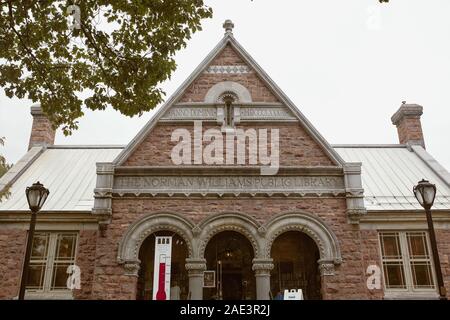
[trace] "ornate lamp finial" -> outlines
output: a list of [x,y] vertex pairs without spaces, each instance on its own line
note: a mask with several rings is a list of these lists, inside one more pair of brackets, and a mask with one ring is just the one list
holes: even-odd
[[223,27],[225,30],[226,34],[228,33],[232,34],[232,33],[234,26],[233,22],[230,20],[228,19],[224,22]]

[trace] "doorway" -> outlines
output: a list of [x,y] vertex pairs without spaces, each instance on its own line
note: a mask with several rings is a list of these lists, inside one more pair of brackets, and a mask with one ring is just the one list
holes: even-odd
[[321,293],[321,279],[318,267],[318,261],[320,257],[319,251],[314,240],[304,233],[296,231],[288,231],[277,237],[273,243],[271,250],[271,257],[273,258],[274,268],[271,273],[271,292],[273,297],[283,293],[287,289],[302,289],[304,299],[318,300],[322,298]]
[[185,268],[185,261],[188,256],[188,251],[187,246],[183,238],[177,234],[167,231],[158,231],[148,236],[142,244],[139,253],[139,259],[141,262],[139,273],[137,288],[137,300],[151,300],[153,296],[154,257],[155,253],[155,236],[171,236],[172,238],[171,276],[171,287],[170,296],[166,298],[169,300],[185,300],[189,298],[188,295],[189,290],[188,283],[188,276],[187,271]]
[[215,281],[214,286],[204,288],[204,299],[225,300],[252,300],[256,299],[256,286],[254,273],[252,270],[252,262],[254,255],[253,248],[249,240],[244,236],[237,232],[231,231],[224,231],[211,238],[205,250],[205,256],[208,271],[214,271],[215,277]]

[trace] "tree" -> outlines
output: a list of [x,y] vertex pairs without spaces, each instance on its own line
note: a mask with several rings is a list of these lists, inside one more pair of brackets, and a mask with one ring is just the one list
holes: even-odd
[[[0,178],[8,171],[11,166],[7,164],[5,159],[1,154],[0,157]],[[5,190],[0,189],[0,203],[3,198],[8,196],[9,195],[8,188],[3,189]],[[4,144],[4,138],[1,138],[0,136],[0,146],[3,146]]]
[[128,116],[133,116],[155,108],[163,99],[164,93],[158,85],[170,77],[176,66],[173,56],[177,51],[186,46],[186,42],[194,32],[201,30],[201,19],[212,17],[212,10],[200,0],[111,0],[56,1],[48,0],[0,0],[0,83],[8,97],[28,98],[39,103],[55,127],[61,126],[65,134],[69,134],[77,128],[77,119],[83,115],[82,106],[95,110],[104,110],[108,105]]

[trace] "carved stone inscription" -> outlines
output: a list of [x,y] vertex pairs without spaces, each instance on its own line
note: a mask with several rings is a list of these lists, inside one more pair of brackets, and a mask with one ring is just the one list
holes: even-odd
[[259,119],[296,119],[289,111],[282,107],[242,107],[240,112],[241,114],[241,118],[250,120]]
[[[163,115],[162,120],[216,120],[217,116],[217,106],[173,106]],[[240,106],[240,116],[241,120],[296,120],[295,116],[287,109],[281,106],[260,107],[256,106]]]
[[186,106],[182,107],[173,107],[166,112],[162,118],[164,120],[173,120],[194,119],[216,119],[217,108],[212,106],[210,107],[191,107]]
[[117,176],[114,182],[114,191],[121,192],[133,192],[137,191],[144,192],[205,192],[209,193],[214,192],[299,192],[305,191],[326,192],[342,191],[344,188],[344,183],[342,177],[330,176]]

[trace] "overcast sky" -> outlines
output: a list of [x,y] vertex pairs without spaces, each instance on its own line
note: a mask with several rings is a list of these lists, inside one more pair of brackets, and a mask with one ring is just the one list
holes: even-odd
[[[214,18],[203,22],[203,31],[196,33],[188,43],[187,47],[176,56],[178,67],[171,80],[164,83],[163,87],[168,95],[172,94],[223,36],[222,22],[230,18],[235,24],[234,35],[237,39],[330,143],[385,144],[398,143],[396,130],[389,119],[404,101],[424,105],[422,123],[427,149],[448,171],[450,163],[450,0],[393,0],[388,4],[380,5],[377,0],[227,0],[223,1],[206,1],[214,10]],[[80,129],[68,138],[57,132],[56,144],[127,144],[151,116],[152,112],[145,114],[141,117],[129,118],[111,110],[94,112],[88,111],[80,121]],[[7,98],[1,89],[0,98],[0,136],[6,136],[6,146],[0,149],[9,162],[15,162],[26,153],[32,120],[29,110],[32,101]]]

